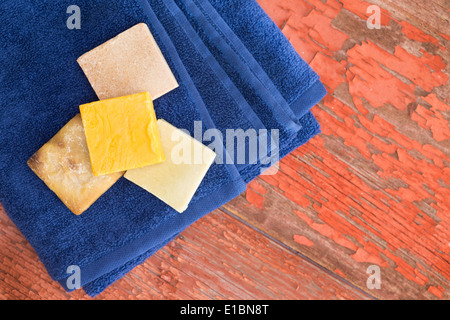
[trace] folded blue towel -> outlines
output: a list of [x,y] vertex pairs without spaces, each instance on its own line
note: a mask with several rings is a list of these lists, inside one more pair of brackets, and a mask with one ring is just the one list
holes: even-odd
[[[194,29],[198,36],[238,89],[241,95],[248,103],[239,103],[249,114],[253,111],[261,120],[262,124],[268,129],[277,129],[279,144],[278,149],[269,148],[267,157],[281,158],[292,151],[292,147],[304,143],[319,128],[308,126],[302,131],[302,122],[313,123],[312,115],[307,113],[311,107],[320,101],[326,93],[325,89],[318,76],[298,54],[278,28],[255,1],[230,0],[226,1],[211,1],[215,7],[207,0],[170,0],[165,2],[167,7],[173,7],[172,11],[176,16],[176,20],[183,24],[184,29]],[[249,50],[216,10],[220,9],[225,17],[240,21],[239,26],[246,32],[241,32],[241,37],[249,36],[255,41],[255,34],[261,35],[255,42],[250,44],[253,54]],[[244,180],[248,182],[257,176],[265,166],[260,160],[256,165],[237,166]],[[233,121],[229,121],[227,128],[240,128],[236,116],[229,114]],[[278,67],[269,74],[263,67],[273,66],[275,63]],[[160,1],[150,0],[148,2],[156,2],[160,6],[164,4]],[[262,35],[267,29],[271,31],[267,34]],[[273,164],[269,159],[266,163]],[[287,72],[290,78],[285,78]],[[244,9],[246,14],[241,16]],[[179,13],[180,9],[185,16]],[[284,89],[282,94],[279,88]],[[260,57],[258,62],[255,57]]]
[[[296,116],[300,118],[322,99],[326,93],[325,89],[318,76],[296,52],[288,40],[255,0],[195,0],[204,3],[209,2],[218,12],[214,17],[222,28],[226,37],[230,37],[231,30],[243,44],[239,48],[246,47],[250,54],[260,67],[267,75],[272,83],[276,87],[287,102]],[[219,14],[223,20],[218,19]],[[206,8],[211,12],[210,7]]]
[[[239,165],[214,163],[197,191],[187,211],[180,215],[158,199],[127,180],[121,179],[80,216],[74,216],[34,173],[27,166],[26,161],[79,111],[78,105],[98,100],[76,60],[79,56],[141,21],[148,25],[179,83],[179,87],[155,101],[156,117],[165,119],[176,126],[194,132],[194,121],[202,121],[204,129],[280,129],[280,156],[284,156],[319,132],[319,126],[308,109],[323,97],[324,91],[311,91],[311,82],[318,87],[318,76],[285,44],[284,50],[275,49],[268,36],[279,42],[287,41],[254,1],[226,1],[222,1],[100,0],[96,1],[78,0],[82,19],[81,30],[69,30],[65,23],[71,1],[39,1],[15,0],[0,3],[0,82],[0,200],[9,216],[33,247],[53,279],[60,282],[66,291],[67,269],[71,264],[81,267],[81,284],[88,295],[95,296],[163,246],[196,220],[237,196],[245,190],[245,184],[261,173],[261,163]],[[259,13],[253,36],[231,16],[234,9],[238,15]],[[264,42],[271,54],[278,72],[256,53]],[[217,46],[217,34],[230,40],[226,46]],[[295,84],[287,86],[286,72]],[[261,34],[266,25],[272,26],[269,33]],[[233,63],[249,68],[241,72]],[[209,25],[211,16],[220,19]]]

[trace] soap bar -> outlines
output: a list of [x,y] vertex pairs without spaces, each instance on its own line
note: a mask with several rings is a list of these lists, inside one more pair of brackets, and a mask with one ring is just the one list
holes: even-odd
[[124,177],[151,193],[180,213],[186,210],[195,193],[211,165],[216,157],[216,153],[198,141],[194,139],[187,133],[175,127],[164,120],[160,119],[157,121],[161,136],[165,155],[167,160],[163,163],[126,171]]
[[122,176],[124,172],[119,172],[98,177],[95,177],[92,172],[86,140],[81,118],[79,114],[71,120],[49,141],[45,144],[28,160],[27,164],[33,171],[60,199],[74,214],[79,215],[85,211]]
[[93,102],[79,106],[86,137],[94,176],[124,171],[165,161],[165,157],[159,132],[152,100],[148,92],[144,92],[127,96]]
[[140,23],[81,56],[77,61],[81,67],[98,97],[101,100],[143,92],[149,92],[154,100],[174,89],[178,87],[178,83],[173,74],[150,31],[146,24]]

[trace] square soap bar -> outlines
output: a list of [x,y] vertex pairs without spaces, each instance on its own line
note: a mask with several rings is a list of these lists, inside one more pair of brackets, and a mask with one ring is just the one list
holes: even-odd
[[79,113],[63,127],[50,141],[45,144],[28,160],[27,164],[35,173],[60,199],[74,214],[79,215],[85,211],[124,174],[121,172],[95,177],[92,172],[86,140],[81,118]]
[[126,171],[124,177],[146,190],[160,199],[180,213],[186,210],[191,200],[211,165],[216,157],[216,153],[193,138],[188,134],[159,118],[158,124],[167,160],[163,163]]
[[80,106],[81,117],[83,123],[94,176],[124,171],[165,161],[165,157],[159,132],[156,117],[151,98],[149,92],[145,92],[132,95],[88,103]]
[[108,99],[143,92],[149,92],[154,100],[174,89],[179,86],[173,74],[150,31],[146,24],[140,23],[81,56],[77,61],[83,70],[95,92],[100,100]]

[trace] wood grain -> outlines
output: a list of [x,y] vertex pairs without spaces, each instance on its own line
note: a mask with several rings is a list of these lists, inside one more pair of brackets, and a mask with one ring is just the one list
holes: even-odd
[[[448,3],[444,0],[421,1],[417,0],[388,1],[384,0],[258,0],[300,54],[319,74],[328,91],[328,96],[312,110],[322,127],[322,133],[282,160],[277,175],[257,177],[240,197],[195,223],[173,241],[101,294],[96,299],[370,299],[450,299],[450,116],[448,79],[450,74],[450,31]],[[89,299],[81,290],[67,295],[48,275],[32,249],[17,229],[0,208],[0,299]],[[369,29],[367,7],[372,4],[379,5],[381,14],[381,29]],[[381,289],[371,289],[367,284],[370,266],[379,266],[381,274]]]
[[[371,299],[370,296],[356,289],[332,274],[298,256],[260,233],[220,210],[216,210],[192,225],[179,236],[146,261],[95,298],[99,299],[216,299],[221,300],[232,299]],[[6,215],[0,208],[0,299],[52,299],[56,300],[77,299],[92,299],[81,290],[77,290],[69,294],[51,279],[31,247]]]
[[[436,16],[433,12],[441,10],[442,1],[423,2],[415,1],[379,1],[335,0],[283,1],[259,0],[262,6],[280,27],[299,53],[318,72],[328,91],[328,96],[312,110],[322,127],[322,133],[281,161],[277,175],[258,177],[240,197],[225,205],[225,209],[234,214],[380,299],[450,299],[450,201],[450,141],[448,93],[449,33],[448,8]],[[367,7],[372,3],[381,6],[381,29],[367,29]],[[367,289],[367,268],[372,265],[380,266],[382,289]]]

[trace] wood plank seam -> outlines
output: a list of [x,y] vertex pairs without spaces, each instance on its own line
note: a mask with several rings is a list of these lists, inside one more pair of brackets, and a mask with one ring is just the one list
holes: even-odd
[[364,295],[368,298],[374,300],[378,300],[376,297],[365,291],[356,286],[337,273],[330,270],[315,261],[304,255],[301,252],[297,251],[290,246],[278,239],[265,232],[264,230],[258,228],[252,224],[245,220],[241,218],[237,215],[226,209],[226,207],[223,207],[220,209],[233,218],[260,233],[272,241],[276,243],[287,250],[300,257],[304,260],[322,270],[337,280],[346,284],[350,286]]
[[[395,280],[385,284],[383,290],[372,291],[377,298],[397,298],[448,299],[450,292],[450,222],[448,217],[450,188],[450,116],[448,79],[450,74],[450,11],[441,9],[446,7],[443,0],[435,0],[425,6],[419,1],[390,1],[332,0],[284,1],[258,0],[262,6],[289,39],[296,50],[319,73],[330,94],[312,110],[322,126],[322,134],[281,161],[279,173],[273,177],[262,177],[255,180],[243,195],[225,206],[229,211],[266,232],[367,292],[365,268],[370,263],[380,265],[385,276]],[[381,29],[369,30],[365,24],[370,14],[366,9],[373,3],[381,8]],[[282,212],[282,207],[292,212]]]

